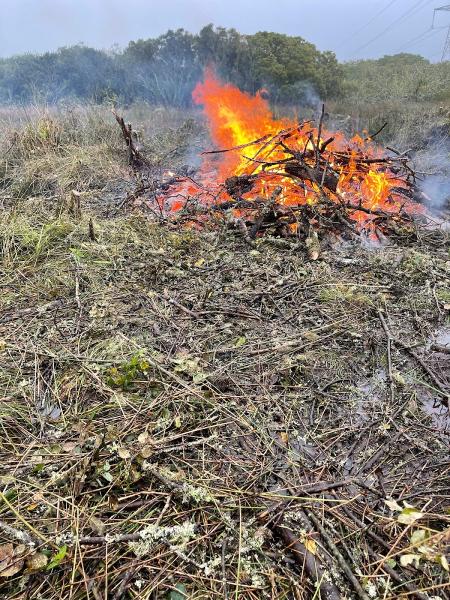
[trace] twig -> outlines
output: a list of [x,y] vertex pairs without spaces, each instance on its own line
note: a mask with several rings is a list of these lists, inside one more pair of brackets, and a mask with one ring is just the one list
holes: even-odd
[[390,387],[390,392],[392,405],[394,404],[395,394],[395,385],[393,377],[392,367],[391,348],[393,339],[385,321],[383,314],[378,310],[378,314],[387,338],[387,347],[388,369],[388,375]]
[[352,570],[320,521],[313,512],[309,510],[307,513],[308,517],[312,520],[315,526],[320,533],[331,553],[353,586],[357,596],[362,600],[370,600],[369,596],[364,591],[359,582],[354,575]]
[[385,122],[375,133],[371,134],[369,134],[369,136],[365,138],[365,141],[370,141],[382,132],[388,124],[388,122]]
[[287,545],[287,549],[292,552],[298,565],[301,570],[305,569],[310,578],[320,589],[321,597],[328,600],[341,600],[341,593],[335,585],[325,579],[325,572],[318,560],[299,540],[294,534],[290,528],[283,524],[275,525],[275,530]]
[[29,545],[36,544],[36,540],[26,532],[13,527],[3,521],[0,521],[0,530],[4,532],[8,536],[13,538],[21,542],[21,543],[25,543]]

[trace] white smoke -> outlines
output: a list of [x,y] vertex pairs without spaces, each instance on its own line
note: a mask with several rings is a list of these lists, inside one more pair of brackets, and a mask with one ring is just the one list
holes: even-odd
[[432,211],[437,213],[450,206],[450,139],[446,136],[442,138],[432,140],[427,147],[422,150],[417,151],[414,156],[414,163],[421,179],[419,186],[429,199],[429,207]]

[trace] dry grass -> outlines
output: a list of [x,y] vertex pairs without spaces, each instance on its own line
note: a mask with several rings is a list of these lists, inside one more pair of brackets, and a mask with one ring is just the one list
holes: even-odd
[[[345,244],[333,249],[324,239],[322,259],[311,263],[304,248],[268,238],[252,249],[228,230],[195,232],[158,225],[142,212],[116,211],[126,192],[114,202],[114,216],[108,215],[90,195],[96,184],[77,179],[77,189],[89,192],[81,197],[81,215],[72,215],[65,202],[65,192],[73,185],[57,159],[56,185],[30,198],[26,193],[5,201],[0,224],[0,422],[1,426],[0,549],[11,575],[0,578],[3,598],[89,598],[190,599],[211,598],[320,598],[324,581],[333,581],[343,597],[354,598],[446,597],[447,576],[444,559],[449,523],[448,413],[442,391],[429,378],[428,368],[448,391],[448,356],[430,349],[429,340],[449,326],[445,295],[450,279],[446,233],[417,230],[415,238],[391,240],[391,246],[376,250]],[[156,133],[158,157],[172,151],[178,130],[185,141],[197,131],[192,123]],[[100,176],[116,176],[116,168],[130,177],[112,132],[102,159],[115,165]],[[377,311],[382,311],[393,334],[415,349],[423,365],[398,343],[388,342]],[[51,143],[42,153],[62,160],[67,146]],[[404,502],[408,502],[422,514],[404,524]],[[290,531],[303,550],[296,554],[285,540]],[[401,564],[407,554],[419,554],[419,567]],[[35,158],[17,154],[15,168]],[[1,194],[10,196],[18,172]],[[314,569],[308,571],[304,559],[313,557]],[[316,576],[319,564],[325,571],[324,579]],[[384,502],[395,498],[401,510]],[[86,142],[77,152],[90,152]],[[357,580],[352,583],[344,563]]]
[[[33,195],[60,196],[71,190],[100,192],[107,184],[119,186],[129,178],[121,133],[108,107],[92,107],[74,106],[65,108],[45,107],[12,108],[0,110],[0,129],[2,133],[0,159],[0,177],[3,181],[3,194],[14,199]],[[145,125],[136,130],[138,142],[151,160],[157,163],[164,158],[166,168],[184,161],[189,147],[189,157],[195,152],[195,138],[201,130],[197,115],[169,109],[151,107],[147,105],[136,105],[124,112],[125,119]]]

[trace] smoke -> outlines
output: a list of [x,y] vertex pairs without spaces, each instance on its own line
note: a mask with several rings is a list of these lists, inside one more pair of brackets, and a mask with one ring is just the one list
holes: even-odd
[[437,213],[450,206],[450,140],[447,127],[440,127],[430,132],[430,140],[425,148],[416,152],[414,156],[414,161],[417,171],[422,174],[422,180],[419,185],[422,192],[429,198],[429,202],[428,206],[432,212]]
[[429,199],[429,208],[434,212],[438,212],[450,204],[450,173],[448,174],[440,174],[428,176],[421,184],[421,191],[424,192]]

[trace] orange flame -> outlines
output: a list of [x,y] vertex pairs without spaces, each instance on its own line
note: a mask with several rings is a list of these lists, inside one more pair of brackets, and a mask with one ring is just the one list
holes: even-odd
[[[202,166],[197,177],[199,184],[187,179],[171,191],[164,201],[171,199],[170,210],[175,211],[185,206],[183,200],[193,195],[204,205],[230,200],[221,182],[233,175],[256,175],[252,189],[242,194],[242,198],[249,200],[259,197],[269,198],[276,186],[282,185],[282,192],[277,203],[287,206],[296,206],[316,203],[322,194],[321,186],[317,180],[287,176],[284,166],[292,156],[287,152],[286,145],[293,152],[301,153],[303,157],[311,157],[310,164],[314,166],[316,148],[327,142],[326,148],[320,155],[338,176],[334,191],[327,190],[327,195],[337,203],[344,201],[354,207],[352,218],[363,226],[371,227],[371,223],[377,216],[367,211],[381,210],[386,213],[395,213],[402,209],[408,212],[421,212],[422,208],[397,191],[406,187],[406,182],[390,170],[389,165],[370,161],[384,157],[384,151],[369,139],[356,135],[349,140],[342,132],[321,131],[320,138],[318,130],[309,123],[300,124],[288,119],[274,119],[267,101],[259,93],[253,96],[241,91],[233,85],[220,82],[211,71],[206,70],[204,82],[197,85],[193,93],[194,102],[202,106],[208,122],[212,141],[224,152],[204,155]],[[337,155],[346,157],[339,167],[333,163]]]

